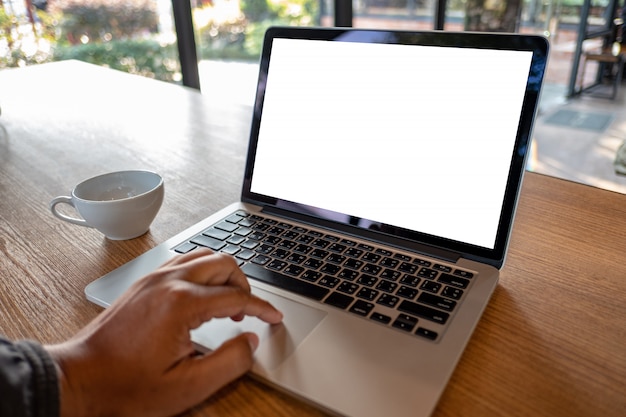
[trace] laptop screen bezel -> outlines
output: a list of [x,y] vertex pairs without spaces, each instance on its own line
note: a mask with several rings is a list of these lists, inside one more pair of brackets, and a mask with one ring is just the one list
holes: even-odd
[[[252,120],[248,152],[241,198],[243,202],[259,205],[269,210],[276,209],[285,215],[292,214],[300,220],[306,220],[298,209],[291,209],[299,205],[264,195],[253,193],[251,189],[253,171],[263,107],[265,82],[268,74],[273,41],[278,38],[341,41],[349,34],[352,40],[360,38],[358,31],[364,34],[375,32],[375,38],[385,40],[379,42],[431,46],[529,51],[533,54],[507,181],[493,249],[403,229],[392,225],[378,224],[373,230],[360,228],[355,222],[345,223],[334,220],[331,212],[328,217],[318,210],[316,215],[309,215],[313,224],[323,221],[329,228],[342,230],[347,233],[388,244],[390,240],[397,246],[417,250],[436,256],[441,253],[448,253],[450,258],[461,257],[492,265],[500,269],[504,263],[515,212],[530,147],[531,135],[548,54],[548,42],[543,36],[512,34],[429,31],[408,31],[335,28],[271,27],[267,30],[260,62],[258,84]],[[368,35],[360,39],[372,39]],[[428,248],[433,248],[434,254]]]

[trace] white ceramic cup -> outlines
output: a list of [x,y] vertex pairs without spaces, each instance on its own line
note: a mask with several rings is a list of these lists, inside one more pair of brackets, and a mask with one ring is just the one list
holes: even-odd
[[[161,176],[153,172],[136,170],[108,173],[85,180],[74,187],[70,196],[60,196],[53,199],[50,203],[49,207],[53,215],[60,219],[77,225],[95,228],[112,240],[123,240],[135,238],[146,233],[161,207],[164,195],[164,182]],[[73,207],[83,219],[71,217],[56,210],[58,204],[67,204]]]

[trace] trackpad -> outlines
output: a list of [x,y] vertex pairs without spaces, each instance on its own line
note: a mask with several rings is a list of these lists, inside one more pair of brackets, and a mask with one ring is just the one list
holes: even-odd
[[270,302],[283,313],[284,317],[282,324],[270,325],[254,317],[247,317],[240,322],[235,322],[228,318],[211,320],[192,332],[192,340],[202,347],[214,350],[224,342],[244,332],[253,332],[259,336],[260,344],[255,354],[256,363],[266,369],[274,369],[293,353],[296,348],[316,326],[320,323],[327,313],[321,310],[300,304],[269,292],[253,287],[252,292],[259,297]]

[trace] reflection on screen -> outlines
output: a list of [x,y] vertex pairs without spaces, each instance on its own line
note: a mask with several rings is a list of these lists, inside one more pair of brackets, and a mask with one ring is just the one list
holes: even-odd
[[251,190],[256,193],[329,210],[488,248],[493,248],[532,56],[532,52],[286,39],[275,39],[273,44]]

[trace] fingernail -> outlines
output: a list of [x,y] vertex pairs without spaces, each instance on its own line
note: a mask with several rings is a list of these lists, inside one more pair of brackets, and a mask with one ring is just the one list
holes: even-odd
[[259,339],[257,335],[253,333],[248,333],[248,341],[250,345],[252,352],[256,351],[256,350],[258,347],[259,343]]
[[281,312],[283,311],[277,310],[277,315],[279,319],[279,321],[282,321],[284,317],[284,314]]

